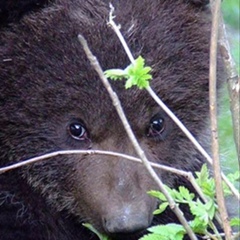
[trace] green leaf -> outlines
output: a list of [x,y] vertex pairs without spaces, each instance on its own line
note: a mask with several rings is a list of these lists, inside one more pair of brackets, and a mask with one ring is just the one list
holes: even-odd
[[207,211],[208,215],[209,219],[210,219],[212,220],[214,216],[216,211],[216,207],[215,203],[213,199],[209,199],[209,200],[205,205],[206,213]]
[[240,171],[236,171],[235,173],[231,173],[227,175],[227,178],[233,183],[236,181],[240,180]]
[[195,216],[196,219],[194,219],[196,224],[199,219],[200,223],[198,224],[202,225],[203,228],[206,227],[213,218],[215,214],[216,208],[216,206],[213,199],[210,199],[206,204],[202,203],[199,199],[196,200],[198,201],[189,203],[191,213]]
[[164,236],[160,236],[159,234],[155,234],[152,233],[145,235],[141,238],[138,240],[170,240],[168,238]]
[[160,225],[148,228],[148,231],[153,232],[151,233],[157,234],[162,237],[165,237],[162,239],[175,240],[182,240],[184,235],[186,232],[183,226],[179,224],[171,223],[170,224],[164,225]]
[[231,219],[230,221],[230,225],[233,226],[240,226],[240,218],[234,217],[236,218]]
[[147,192],[149,195],[159,199],[162,201],[167,201],[167,200],[164,194],[159,191],[152,190]]
[[179,193],[181,194],[182,198],[187,200],[188,201],[192,201],[195,195],[194,194],[189,192],[189,191],[186,187],[182,186],[180,186],[179,189]]
[[130,79],[129,77],[125,84],[125,88],[128,89],[132,87],[133,85],[137,85],[136,80],[134,78],[130,77]]
[[197,217],[195,217],[193,221],[190,221],[190,226],[193,230],[195,233],[204,234],[207,228],[207,224]]
[[[227,177],[232,184],[236,185],[237,188],[239,188],[239,182],[238,182],[240,178],[240,171],[236,171],[235,173],[231,173],[227,175]],[[229,188],[225,182],[223,182],[223,188],[225,196],[227,196],[232,195],[232,192]]]
[[152,78],[151,73],[150,75],[151,68],[147,66],[143,66],[145,65],[145,60],[140,56],[135,60],[134,64],[131,64],[126,68],[124,70],[120,69],[110,69],[105,71],[104,73],[106,77],[111,79],[114,80],[120,80],[124,78],[127,80],[125,84],[125,88],[127,89],[135,85],[139,87],[141,89],[145,88],[149,86],[149,82]]
[[196,180],[199,185],[202,189],[203,193],[211,198],[214,198],[215,194],[215,183],[213,178],[209,177],[209,172],[206,164],[205,163],[202,167],[200,172],[196,172],[197,178]]
[[121,69],[108,69],[110,70],[106,70],[104,73],[104,75],[108,78],[109,78],[113,80],[123,80],[121,79],[126,78],[128,77],[125,71]]
[[157,209],[152,213],[155,215],[160,214],[165,211],[165,210],[169,205],[169,203],[168,202],[164,202],[160,204],[158,209]]
[[127,88],[129,88],[135,85],[139,87],[141,89],[145,88],[149,86],[149,80],[153,79],[152,78],[152,76],[148,73],[152,70],[151,69],[150,67],[144,67],[145,61],[140,55],[135,61],[134,64],[129,65],[125,70],[124,70],[128,77],[125,86]]
[[205,182],[208,181],[209,177],[209,172],[206,164],[203,164],[203,165],[200,172],[196,172],[197,177],[197,181],[200,186]]
[[168,191],[171,195],[176,202],[178,199],[178,202],[183,202],[183,198],[181,194],[175,189],[170,189],[172,190],[168,190]]
[[91,224],[87,223],[83,223],[82,225],[87,228],[91,231],[97,235],[100,240],[112,240],[107,236],[98,232]]
[[209,218],[208,213],[206,210],[205,206],[199,199],[195,202],[190,202],[189,204],[191,213],[195,216],[202,220],[204,223],[208,223]]

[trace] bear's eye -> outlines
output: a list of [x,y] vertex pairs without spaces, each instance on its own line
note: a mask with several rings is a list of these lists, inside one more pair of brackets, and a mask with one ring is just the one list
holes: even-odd
[[85,128],[82,124],[78,122],[74,122],[69,125],[69,132],[72,137],[77,140],[85,140],[87,137],[87,132]]
[[164,120],[162,118],[158,118],[160,119],[154,120],[150,123],[150,127],[152,131],[158,134],[162,133],[164,130]]
[[157,115],[153,117],[150,121],[149,126],[147,130],[147,137],[155,138],[161,140],[163,140],[163,135],[162,135],[165,129],[165,121],[163,117]]

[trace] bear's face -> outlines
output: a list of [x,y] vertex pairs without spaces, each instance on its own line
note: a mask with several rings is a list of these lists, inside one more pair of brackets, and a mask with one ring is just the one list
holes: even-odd
[[[2,61],[0,65],[2,86],[0,90],[0,125],[5,127],[1,130],[0,140],[1,146],[0,155],[1,165],[12,163],[19,160],[59,150],[86,149],[114,151],[130,155],[137,156],[112,103],[98,76],[90,64],[77,38],[79,32],[86,38],[93,52],[98,58],[104,70],[112,68],[125,68],[129,61],[118,39],[106,23],[109,11],[108,5],[103,1],[60,1],[35,13],[27,14],[17,23],[2,29],[0,36],[0,54]],[[153,79],[151,85],[156,92],[180,118],[200,141],[204,137],[208,113],[208,21],[202,18],[203,13],[194,6],[180,1],[148,1],[130,1],[127,5],[116,1],[116,21],[122,25],[121,29],[135,57],[141,54],[152,68]],[[157,189],[156,185],[142,165],[122,158],[100,155],[63,155],[19,169],[19,173],[30,186],[42,195],[51,208],[59,212],[67,210],[70,215],[76,216],[79,222],[90,222],[99,230],[110,235],[133,233],[146,228],[152,223],[152,212],[158,206],[156,201],[145,193],[152,189]],[[143,150],[150,161],[190,171],[198,170],[202,163],[202,159],[184,135],[144,90],[133,89],[125,90],[123,81],[111,83],[119,97],[130,124]],[[165,171],[156,171],[164,182],[170,186],[176,186],[178,180],[176,176]],[[176,7],[181,10],[175,12]]]

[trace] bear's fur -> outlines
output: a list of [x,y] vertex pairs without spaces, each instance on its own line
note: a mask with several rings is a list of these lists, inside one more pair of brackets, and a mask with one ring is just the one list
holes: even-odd
[[[112,68],[124,68],[130,63],[117,37],[107,25],[109,11],[108,0],[71,0],[41,1],[1,1],[0,8],[1,19],[0,44],[0,166],[5,166],[26,159],[59,150],[80,149],[97,149],[114,151],[137,156],[127,136],[109,97],[98,76],[91,66],[77,38],[79,32],[85,37],[104,70]],[[136,240],[149,225],[177,221],[175,215],[169,210],[153,219],[152,211],[157,207],[157,201],[146,194],[148,190],[157,189],[156,185],[142,165],[120,158],[98,155],[64,155],[14,170],[0,175],[0,238],[11,240],[77,240],[98,239],[82,226],[82,222],[89,222],[101,232],[106,233],[114,239],[129,239]],[[210,21],[209,10],[204,0],[155,0],[151,1],[143,0],[112,0],[115,10],[116,22],[121,24],[121,30],[135,57],[142,55],[152,68],[153,79],[151,83],[152,88],[183,122],[204,147],[208,148],[208,84]],[[204,160],[188,139],[148,95],[146,91],[135,88],[126,91],[123,81],[111,82],[120,99],[130,124],[149,160],[188,171],[199,170]],[[188,184],[185,180],[167,172],[157,170],[163,181],[171,187]],[[159,124],[154,127],[161,127],[156,137],[153,126],[154,121],[163,120],[163,125]],[[184,210],[187,217],[189,211]]]

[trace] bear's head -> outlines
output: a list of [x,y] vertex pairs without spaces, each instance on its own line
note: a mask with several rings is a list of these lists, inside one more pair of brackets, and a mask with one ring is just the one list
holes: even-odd
[[[6,17],[2,24],[0,34],[0,164],[4,166],[35,156],[60,150],[107,150],[137,156],[106,90],[98,76],[89,62],[77,37],[79,33],[86,38],[91,49],[98,59],[103,69],[124,68],[130,64],[118,38],[107,24],[109,12],[108,1],[90,0],[86,1],[72,0],[60,0],[56,1],[27,1],[21,7],[11,1],[7,7],[2,7],[2,13]],[[206,1],[167,0],[163,1],[121,1],[112,1],[115,8],[116,22],[121,24],[121,31],[136,59],[140,54],[152,68],[153,80],[149,83],[153,89],[204,146],[209,146],[206,140],[208,124],[208,69],[210,25],[207,8],[203,7]],[[142,164],[132,162],[123,158],[106,155],[69,154],[56,156],[50,159],[26,166],[2,175],[2,189],[10,188],[11,178],[17,178],[20,185],[27,185],[30,190],[39,196],[39,201],[45,201],[52,216],[56,211],[60,217],[63,212],[68,216],[74,216],[74,220],[82,229],[81,222],[89,222],[101,232],[118,239],[131,239],[136,239],[135,233],[147,228],[153,221],[153,212],[157,205],[157,200],[147,195],[147,191],[158,188]],[[195,171],[200,169],[203,159],[190,142],[167,115],[144,90],[140,90],[135,87],[125,90],[123,81],[110,82],[119,97],[128,120],[143,150],[150,161],[189,171]],[[164,183],[172,187],[187,183],[176,175],[162,170],[156,170]],[[157,217],[155,222],[164,223],[176,220],[169,210],[164,216]],[[29,202],[22,198],[22,202],[28,207]],[[79,239],[90,239],[83,234]],[[11,15],[12,8],[16,10],[15,15]],[[23,191],[21,187],[15,191]]]

